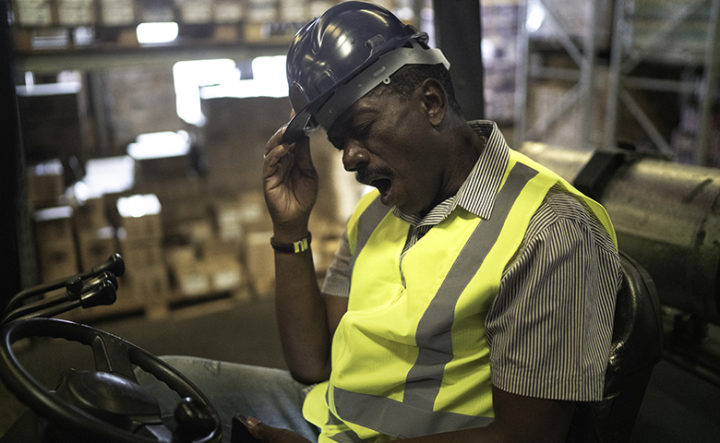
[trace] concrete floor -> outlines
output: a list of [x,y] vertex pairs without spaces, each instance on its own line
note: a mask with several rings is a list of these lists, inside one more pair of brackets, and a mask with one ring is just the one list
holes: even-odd
[[[245,304],[221,305],[221,310],[200,315],[171,314],[163,320],[148,320],[138,316],[100,322],[94,326],[120,336],[155,354],[184,354],[272,367],[284,368],[275,321],[272,301],[266,299]],[[720,442],[720,386],[714,385],[667,361],[661,361],[654,371],[635,427],[633,442]],[[67,342],[53,341],[49,343],[38,343],[18,352],[27,368],[49,374],[66,364],[65,360],[87,358],[79,355],[77,348],[70,349]],[[0,385],[0,435],[4,434],[25,407]],[[67,359],[58,359],[57,355],[66,355]],[[52,376],[48,376],[47,383],[53,383]]]

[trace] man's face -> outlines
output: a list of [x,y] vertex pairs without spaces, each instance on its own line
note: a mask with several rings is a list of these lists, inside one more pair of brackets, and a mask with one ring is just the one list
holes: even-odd
[[444,162],[436,144],[437,131],[429,122],[421,102],[415,93],[409,99],[390,92],[370,94],[360,99],[343,114],[328,132],[328,138],[334,146],[343,151],[343,162],[345,170],[356,172],[358,182],[376,187],[380,192],[383,204],[400,208],[403,212],[423,215],[435,204],[442,193]]

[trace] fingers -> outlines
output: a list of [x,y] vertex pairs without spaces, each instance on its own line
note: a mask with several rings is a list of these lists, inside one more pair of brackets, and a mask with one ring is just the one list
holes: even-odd
[[254,417],[248,417],[246,421],[247,429],[254,438],[260,441],[274,443],[308,443],[308,440],[298,434],[295,433],[286,429],[272,427],[264,424]]
[[264,152],[264,157],[267,157],[270,152],[274,148],[280,145],[280,141],[287,127],[287,123],[278,129],[271,137],[266,144]]
[[280,143],[287,126],[288,125],[282,125],[267,142],[264,151],[265,169],[274,169],[280,161],[290,154],[296,165],[302,169],[312,169],[313,165],[310,155],[309,140],[306,136],[293,143]]
[[262,423],[257,419],[253,417],[248,417],[245,421],[245,425],[252,436],[257,440],[265,442],[269,441],[265,435],[267,426]]

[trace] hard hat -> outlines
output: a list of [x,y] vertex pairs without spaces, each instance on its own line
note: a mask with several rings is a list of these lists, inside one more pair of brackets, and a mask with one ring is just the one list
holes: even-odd
[[331,7],[321,16],[309,22],[298,31],[289,47],[286,65],[290,100],[296,114],[287,127],[282,143],[295,141],[318,125],[328,129],[345,110],[383,81],[388,82],[391,75],[406,64],[442,64],[449,69],[449,63],[440,50],[427,47],[427,34],[416,30],[412,26],[404,24],[389,11],[379,6],[363,2],[349,1]]

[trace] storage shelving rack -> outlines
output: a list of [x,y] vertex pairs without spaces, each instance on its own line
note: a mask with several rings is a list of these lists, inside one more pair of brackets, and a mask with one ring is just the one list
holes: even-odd
[[[652,2],[636,0],[617,0],[614,13],[614,27],[610,67],[605,134],[605,144],[612,147],[616,142],[619,109],[622,104],[640,125],[652,141],[657,150],[668,156],[673,156],[673,148],[637,101],[630,95],[630,90],[655,91],[697,95],[699,115],[696,131],[696,147],[693,164],[707,165],[709,139],[712,128],[711,118],[713,105],[717,98],[718,76],[718,42],[720,30],[720,0],[689,0],[674,2],[656,2],[666,14],[654,16],[655,30],[639,39],[633,27],[636,23],[638,10],[645,2],[646,10],[650,9],[647,4]],[[695,66],[700,68],[701,74],[699,84],[685,79],[674,80],[632,75],[636,67],[646,61],[660,62],[669,65]],[[692,20],[705,22],[705,40],[689,44],[685,41],[677,43],[682,26]]]

